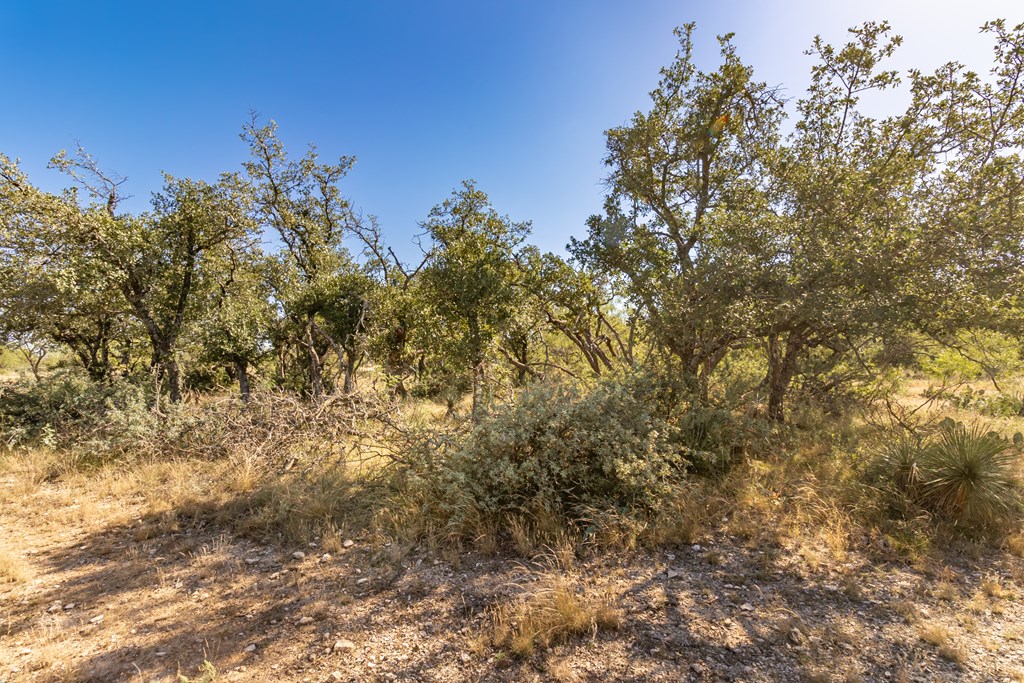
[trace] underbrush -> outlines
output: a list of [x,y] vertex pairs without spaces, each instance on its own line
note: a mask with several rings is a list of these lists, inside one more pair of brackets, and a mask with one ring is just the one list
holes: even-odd
[[643,395],[644,388],[638,382],[606,381],[589,388],[542,382],[523,391],[514,403],[500,408],[463,432],[413,442],[401,478],[405,522],[454,539],[470,540],[488,533],[488,526],[527,527],[543,537],[566,525],[590,538],[615,525],[630,526],[674,504],[692,469],[723,471],[727,469],[734,445],[721,435],[736,437],[721,414],[688,412],[680,419],[666,419]]
[[[288,394],[260,393],[249,404],[226,398],[188,402],[156,412],[147,404],[145,388],[119,381],[103,386],[84,385],[74,374],[55,374],[52,385],[8,388],[0,398],[0,425],[7,444],[4,466],[25,493],[48,482],[70,479],[114,497],[142,498],[147,505],[150,534],[206,520],[257,538],[291,543],[367,533],[405,545],[419,543],[461,549],[468,544],[489,555],[509,548],[526,559],[555,552],[567,567],[581,551],[698,544],[707,534],[723,532],[761,548],[795,547],[811,567],[839,560],[854,546],[889,556],[916,557],[945,537],[990,535],[1015,553],[1024,546],[1013,532],[1020,513],[1021,442],[947,422],[920,441],[900,440],[888,431],[807,409],[785,428],[746,416],[739,410],[682,401],[668,411],[657,390],[642,379],[611,379],[588,386],[539,382],[521,392],[514,401],[472,423],[456,420],[420,401],[383,401],[371,395],[336,397],[314,406]],[[888,445],[881,456],[869,445],[879,439]]]
[[1024,439],[1019,432],[1008,438],[977,424],[970,426],[947,419],[932,433],[920,437],[906,436],[890,441],[881,449],[876,476],[893,496],[892,503],[903,516],[919,511],[932,515],[941,521],[973,531],[1010,526],[1021,517],[1021,464],[1024,459]]
[[9,453],[23,451],[60,453],[62,466],[78,469],[126,460],[182,457],[215,460],[237,457],[264,470],[288,471],[295,466],[310,471],[342,459],[355,442],[371,436],[364,430],[371,417],[385,414],[391,407],[370,395],[337,396],[315,406],[290,393],[259,392],[246,404],[232,397],[210,397],[155,408],[151,388],[140,378],[116,378],[96,383],[76,369],[64,369],[41,381],[0,386],[0,439]]

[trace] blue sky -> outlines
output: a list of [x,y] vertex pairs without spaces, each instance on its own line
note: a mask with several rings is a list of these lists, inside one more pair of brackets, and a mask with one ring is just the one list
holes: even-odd
[[238,134],[252,109],[278,121],[285,144],[297,154],[313,141],[326,158],[348,153],[359,159],[343,190],[360,209],[378,216],[389,241],[408,256],[418,223],[465,178],[475,178],[501,213],[534,223],[533,243],[559,252],[571,236],[583,234],[586,216],[601,210],[603,130],[626,122],[634,111],[645,108],[659,70],[675,53],[673,26],[696,20],[699,65],[714,68],[715,34],[733,31],[741,56],[755,67],[757,77],[798,96],[806,81],[811,59],[801,54],[816,33],[835,43],[844,39],[845,28],[868,19],[889,19],[906,40],[893,65],[931,68],[953,58],[980,69],[987,69],[991,46],[976,30],[986,18],[1005,17],[1012,23],[1024,22],[1024,4],[1018,1],[936,2],[864,1],[851,8],[828,2],[723,2],[566,0],[542,2],[454,1],[274,2],[80,2],[0,0],[0,65],[0,151],[19,158],[33,180],[46,189],[58,189],[64,180],[44,168],[50,155],[79,141],[107,167],[129,177],[132,210],[144,210],[162,172],[207,179],[239,167],[246,153]]

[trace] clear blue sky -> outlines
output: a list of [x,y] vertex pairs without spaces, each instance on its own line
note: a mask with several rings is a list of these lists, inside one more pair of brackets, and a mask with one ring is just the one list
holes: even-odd
[[19,158],[36,184],[55,190],[64,180],[43,168],[52,154],[79,141],[107,167],[129,177],[132,210],[144,210],[162,172],[207,179],[238,168],[246,153],[238,134],[251,109],[278,121],[284,141],[297,154],[313,141],[326,158],[349,153],[359,159],[343,190],[364,212],[378,215],[388,239],[407,255],[418,223],[465,178],[475,178],[500,212],[534,224],[533,241],[545,249],[561,250],[570,236],[583,234],[586,217],[602,208],[603,130],[627,121],[634,111],[647,107],[647,94],[676,49],[672,26],[697,21],[698,62],[713,69],[716,34],[734,30],[739,51],[764,81],[783,85],[796,97],[805,83],[810,62],[802,53],[815,33],[839,43],[847,27],[868,19],[889,19],[907,40],[895,64],[930,68],[953,58],[986,69],[991,49],[976,29],[986,18],[1005,17],[1012,23],[1024,22],[1024,4],[1018,0],[911,2],[870,0],[841,8],[830,2],[700,2],[656,0],[441,1],[285,2],[84,2],[0,0],[0,151]]

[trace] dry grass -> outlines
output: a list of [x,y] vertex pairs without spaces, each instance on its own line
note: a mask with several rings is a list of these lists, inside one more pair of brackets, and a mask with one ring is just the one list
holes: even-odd
[[919,628],[918,634],[921,640],[936,647],[940,656],[948,660],[961,665],[967,662],[968,656],[967,652],[952,641],[950,631],[945,627],[937,623]]
[[918,623],[921,618],[920,609],[914,601],[905,599],[894,602],[893,607],[894,611],[902,617],[907,624],[912,625]]
[[23,583],[28,581],[31,576],[29,568],[25,561],[10,548],[2,548],[0,551],[0,583]]
[[617,629],[621,626],[622,617],[607,593],[589,591],[577,580],[562,574],[551,574],[542,577],[526,595],[513,603],[499,606],[491,610],[488,630],[477,643],[478,648],[485,644],[505,649],[517,656],[524,657],[532,654],[537,647],[546,648],[574,637]]
[[931,596],[938,600],[952,602],[956,600],[960,597],[960,591],[953,583],[947,580],[941,580],[934,586],[930,592]]
[[219,674],[215,666],[209,660],[205,660],[198,669],[194,677],[189,677],[183,674],[179,673],[177,677],[179,683],[213,683],[218,680]]
[[987,577],[981,581],[980,589],[983,593],[990,598],[997,599],[1007,598],[1010,594],[1002,584],[997,577]]
[[6,472],[11,476],[15,485],[11,493],[17,496],[25,496],[33,493],[44,483],[62,478],[73,472],[76,466],[76,458],[71,455],[59,453],[47,448],[40,448],[31,450],[18,450],[9,452],[0,459],[0,472]]
[[1024,557],[1024,531],[1020,531],[1007,537],[1004,543],[1007,550],[1014,555],[1018,557]]

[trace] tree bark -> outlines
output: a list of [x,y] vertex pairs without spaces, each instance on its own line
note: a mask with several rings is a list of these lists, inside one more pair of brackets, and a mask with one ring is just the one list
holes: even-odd
[[316,349],[314,337],[313,333],[315,325],[314,313],[307,314],[306,335],[306,343],[308,348],[309,358],[309,369],[310,391],[311,397],[314,403],[320,403],[324,395],[321,361],[320,357]]
[[796,372],[797,366],[797,357],[802,347],[802,336],[799,331],[789,332],[784,349],[778,334],[768,335],[768,372],[766,378],[766,382],[768,389],[768,419],[780,423],[784,422],[785,416],[785,398],[790,384]]
[[248,362],[244,359],[236,358],[234,364],[237,380],[239,385],[240,395],[243,402],[247,404],[250,400],[250,387],[248,373]]
[[472,382],[472,415],[474,420],[478,418],[483,405],[484,365],[484,357],[478,319],[473,315],[468,321],[471,343],[471,353],[473,377]]

